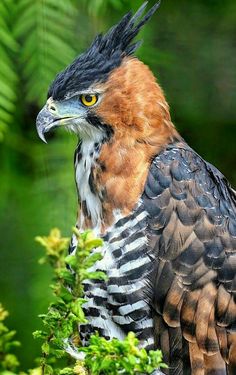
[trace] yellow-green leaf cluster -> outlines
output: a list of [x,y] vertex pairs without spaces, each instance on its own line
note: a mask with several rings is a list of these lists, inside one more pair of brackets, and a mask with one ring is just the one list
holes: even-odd
[[0,303],[0,374],[4,373],[9,375],[14,373],[13,372],[19,367],[19,362],[17,358],[12,352],[12,350],[20,345],[20,344],[16,339],[15,341],[15,336],[16,332],[13,330],[9,330],[7,326],[5,325],[4,321],[7,317],[8,316],[8,312],[4,309],[2,305]]

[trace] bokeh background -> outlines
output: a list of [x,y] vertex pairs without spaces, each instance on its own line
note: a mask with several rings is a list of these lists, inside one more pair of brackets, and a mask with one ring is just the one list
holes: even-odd
[[[33,340],[32,331],[40,328],[40,321],[37,315],[44,312],[51,297],[50,284],[51,276],[50,269],[37,263],[43,252],[34,240],[35,235],[47,234],[52,227],[59,227],[66,236],[70,235],[76,212],[76,196],[73,173],[73,151],[77,142],[75,136],[61,132],[52,135],[47,146],[38,139],[35,129],[35,117],[45,100],[48,86],[56,73],[64,68],[78,54],[86,48],[98,32],[105,31],[129,9],[136,9],[143,1],[119,0],[1,0],[0,5],[0,209],[0,300],[10,312],[9,327],[17,330],[22,346],[18,352],[23,368],[34,367],[34,359],[39,353],[39,343]],[[173,120],[182,135],[197,152],[220,169],[235,187],[236,181],[236,0],[162,0],[161,7],[140,35],[145,41],[137,54],[155,73],[167,96]]]

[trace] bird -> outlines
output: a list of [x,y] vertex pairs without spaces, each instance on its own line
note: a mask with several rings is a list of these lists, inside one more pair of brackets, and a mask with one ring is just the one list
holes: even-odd
[[[149,350],[160,348],[168,368],[161,371],[169,375],[236,375],[236,193],[222,173],[215,167],[206,161],[188,145],[178,132],[171,119],[169,107],[162,90],[150,68],[134,55],[141,42],[134,40],[141,28],[149,21],[159,6],[160,1],[148,10],[146,1],[135,13],[129,12],[106,33],[97,35],[89,48],[62,71],[57,74],[50,86],[46,103],[37,116],[36,125],[39,137],[46,142],[46,132],[60,128],[68,129],[79,137],[74,156],[75,179],[79,200],[76,227],[82,231],[90,228],[105,241],[101,249],[103,258],[96,262],[93,269],[107,272],[107,280],[84,280],[84,286],[86,301],[84,308],[88,323],[80,326],[81,339],[86,344],[92,332],[97,331],[107,339],[117,338],[122,340],[130,330],[139,338],[140,346]],[[76,236],[72,235],[69,253],[76,252]]]

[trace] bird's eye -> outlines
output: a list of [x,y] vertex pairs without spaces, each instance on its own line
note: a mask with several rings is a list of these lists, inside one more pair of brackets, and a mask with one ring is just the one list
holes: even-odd
[[82,94],[80,97],[80,99],[83,105],[88,106],[92,106],[96,103],[98,99],[97,95],[93,94]]

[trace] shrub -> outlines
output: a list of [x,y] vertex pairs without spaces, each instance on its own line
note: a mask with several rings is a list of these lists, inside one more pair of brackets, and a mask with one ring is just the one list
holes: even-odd
[[[139,341],[131,331],[122,342],[115,338],[109,341],[97,334],[92,335],[88,346],[83,347],[80,339],[78,326],[87,321],[83,311],[83,305],[86,301],[83,297],[83,279],[107,279],[106,273],[100,272],[91,272],[90,267],[103,257],[99,251],[91,251],[102,246],[103,242],[100,238],[96,238],[91,231],[80,232],[74,227],[73,232],[77,236],[78,244],[76,252],[68,256],[67,252],[69,239],[62,237],[60,231],[54,228],[47,237],[36,237],[36,240],[45,248],[45,256],[38,261],[42,264],[48,263],[53,268],[53,300],[49,305],[47,313],[39,315],[42,320],[44,329],[33,332],[34,337],[42,340],[41,357],[37,359],[38,367],[27,372],[31,375],[49,375],[53,374],[66,375],[78,374],[83,375],[90,374],[94,375],[105,374],[133,374],[144,373],[151,374],[155,369],[166,366],[162,361],[162,353],[158,350],[148,352],[144,349],[139,349],[138,345]],[[14,340],[15,331],[9,331],[2,322],[7,317],[7,312],[0,306],[0,357],[2,361],[0,374],[8,375],[14,374],[19,364],[18,360],[11,350],[14,346],[18,346],[19,342]]]

